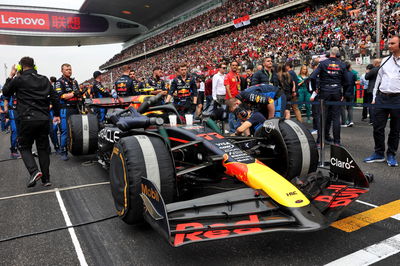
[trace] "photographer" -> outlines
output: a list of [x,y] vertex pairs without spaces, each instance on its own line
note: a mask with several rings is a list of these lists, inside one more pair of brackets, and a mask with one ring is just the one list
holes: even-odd
[[[26,167],[30,175],[27,185],[29,187],[33,187],[40,178],[44,186],[51,186],[49,173],[50,157],[50,148],[48,134],[49,136],[49,117],[50,101],[53,106],[54,114],[54,122],[59,122],[59,103],[56,95],[47,77],[37,74],[33,59],[29,57],[23,57],[17,66],[13,66],[9,77],[6,81],[3,91],[5,96],[10,97],[15,94],[18,101],[16,108],[18,119],[17,123],[19,132],[18,141],[19,149]],[[40,172],[32,153],[32,146],[35,141],[36,143],[41,171]],[[22,74],[16,77],[17,69]]]

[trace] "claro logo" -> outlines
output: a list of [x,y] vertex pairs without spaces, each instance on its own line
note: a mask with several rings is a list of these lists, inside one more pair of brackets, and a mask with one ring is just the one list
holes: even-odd
[[0,11],[0,28],[19,29],[50,29],[50,25],[49,18],[48,14],[31,13],[13,12],[6,12]]
[[354,168],[353,161],[354,160],[349,161],[349,158],[346,158],[346,162],[340,160],[336,158],[332,157],[331,160],[331,165],[335,166],[340,168],[350,170],[348,169]]

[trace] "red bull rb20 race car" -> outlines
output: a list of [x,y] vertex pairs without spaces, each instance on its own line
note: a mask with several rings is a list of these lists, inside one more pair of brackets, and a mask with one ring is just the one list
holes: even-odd
[[[192,125],[184,125],[178,116],[178,126],[170,126],[164,122],[167,114],[177,113],[173,105],[156,105],[160,97],[141,98],[142,104],[136,109],[132,107],[112,114],[94,138],[97,144],[96,152],[101,164],[109,170],[111,189],[118,215],[128,224],[147,222],[174,247],[197,242],[280,231],[304,232],[324,229],[334,222],[345,208],[369,190],[369,177],[362,172],[350,154],[343,147],[331,146],[331,157],[327,166],[318,167],[318,153],[313,137],[300,123],[282,119],[269,119],[252,137],[236,137],[224,135],[211,119],[196,122]],[[83,145],[79,135],[91,136],[95,134],[83,133],[84,126],[77,126],[82,120],[91,120],[78,115],[71,119],[72,126],[81,130],[71,130],[71,148]],[[103,103],[90,103],[91,106],[107,106]],[[87,131],[97,126],[88,125]],[[95,141],[86,139],[87,143]]]

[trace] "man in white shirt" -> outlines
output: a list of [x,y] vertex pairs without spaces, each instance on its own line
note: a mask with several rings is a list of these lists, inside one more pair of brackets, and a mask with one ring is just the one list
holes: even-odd
[[219,103],[219,104],[223,104],[225,103],[226,89],[224,85],[224,83],[225,73],[227,68],[226,64],[222,63],[220,64],[219,65],[219,69],[218,73],[213,76],[212,81],[212,94],[213,100]]
[[[379,105],[374,109],[373,133],[375,144],[375,152],[369,157],[364,159],[364,162],[368,163],[385,161],[385,128],[390,115],[390,132],[388,138],[388,147],[386,153],[386,160],[388,165],[394,167],[399,166],[395,156],[399,145],[400,127],[400,44],[400,36],[394,36],[389,41],[389,49],[392,55],[382,60],[381,68],[379,69],[373,93],[373,99],[372,104]],[[386,107],[381,105],[388,105]]]

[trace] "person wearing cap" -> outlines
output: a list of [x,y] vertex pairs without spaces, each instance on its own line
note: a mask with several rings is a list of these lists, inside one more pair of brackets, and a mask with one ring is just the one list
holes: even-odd
[[[94,71],[93,76],[94,80],[92,85],[91,94],[92,98],[96,98],[111,97],[110,93],[104,87],[101,82],[102,74],[100,71]],[[97,108],[96,107],[95,112],[98,118],[99,122],[103,122],[105,120],[106,110],[105,108]]]

